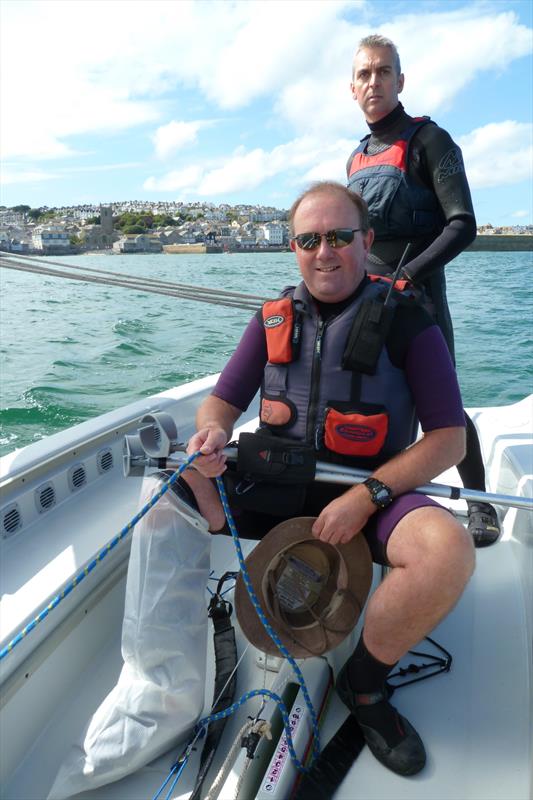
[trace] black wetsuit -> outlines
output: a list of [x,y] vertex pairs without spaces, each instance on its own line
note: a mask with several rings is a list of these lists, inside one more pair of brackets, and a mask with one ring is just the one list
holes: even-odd
[[[377,274],[389,274],[393,273],[408,243],[412,243],[404,267],[404,273],[414,284],[424,288],[431,302],[433,316],[442,331],[453,359],[455,360],[453,329],[446,296],[445,266],[471,243],[476,235],[476,221],[460,149],[445,130],[431,122],[420,127],[412,139],[408,157],[408,175],[416,183],[434,192],[442,213],[433,233],[425,238],[376,236],[369,256],[370,270]],[[401,102],[395,109],[378,122],[369,124],[371,132],[365,151],[368,157],[382,152],[396,142],[400,134],[416,121],[405,112]],[[477,433],[471,420],[467,416],[467,455],[458,467],[463,484],[469,488],[485,491],[485,473]],[[349,176],[352,155],[346,167]],[[372,213],[370,209],[370,223],[372,227]],[[364,189],[360,192],[364,198]]]

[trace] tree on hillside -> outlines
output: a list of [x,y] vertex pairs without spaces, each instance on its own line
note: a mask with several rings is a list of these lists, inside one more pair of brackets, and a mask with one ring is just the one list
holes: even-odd
[[179,224],[179,222],[171,216],[166,214],[156,214],[153,218],[153,225],[156,227],[164,227],[175,226]]

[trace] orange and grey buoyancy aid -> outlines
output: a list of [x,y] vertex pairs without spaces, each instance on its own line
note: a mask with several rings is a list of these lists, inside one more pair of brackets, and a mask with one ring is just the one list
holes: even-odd
[[260,423],[273,433],[312,444],[321,458],[354,465],[367,466],[383,462],[409,445],[416,439],[418,425],[412,396],[403,370],[393,365],[389,358],[386,347],[381,347],[374,374],[366,374],[343,367],[343,358],[356,316],[365,300],[381,297],[387,284],[379,280],[369,284],[341,313],[325,321],[319,316],[316,305],[304,284],[284,290],[282,298],[264,303],[262,314],[267,343],[268,357],[261,392]]
[[411,142],[414,136],[421,127],[428,124],[435,124],[427,117],[415,118],[414,123],[405,129],[396,141],[385,149],[373,155],[368,155],[366,151],[370,134],[363,138],[348,160],[347,174],[349,188],[361,195],[369,206],[370,225],[374,229],[376,241],[397,239],[414,240],[427,237],[440,231],[444,224],[441,210],[434,192],[413,180],[408,173],[409,154]]

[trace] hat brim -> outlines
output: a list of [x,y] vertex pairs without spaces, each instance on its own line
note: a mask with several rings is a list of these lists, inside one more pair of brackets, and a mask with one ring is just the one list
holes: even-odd
[[[355,627],[362,611],[371,586],[373,569],[369,547],[364,536],[358,535],[346,544],[332,545],[320,542],[321,547],[331,548],[332,555],[342,564],[344,577],[341,598],[325,625],[315,624],[293,630],[271,613],[270,604],[265,597],[265,571],[279,553],[301,542],[319,543],[310,531],[316,517],[298,517],[279,523],[262,539],[245,560],[246,568],[253,588],[266,619],[290,654],[295,658],[305,658],[322,654],[337,647]],[[251,601],[241,573],[238,575],[235,591],[235,605],[237,617],[241,628],[248,641],[260,650],[270,655],[280,655],[280,650],[266,630]]]

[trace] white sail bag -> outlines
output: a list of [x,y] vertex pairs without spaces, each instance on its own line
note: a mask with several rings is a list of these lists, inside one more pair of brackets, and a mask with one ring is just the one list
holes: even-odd
[[[123,667],[117,683],[88,722],[78,743],[74,745],[61,766],[47,800],[59,800],[117,780],[135,771],[187,738],[203,710],[208,622],[204,588],[209,574],[211,538],[206,520],[169,490],[134,528],[127,580],[122,639]],[[154,476],[144,479],[141,495],[141,508],[160,487],[160,481]]]

